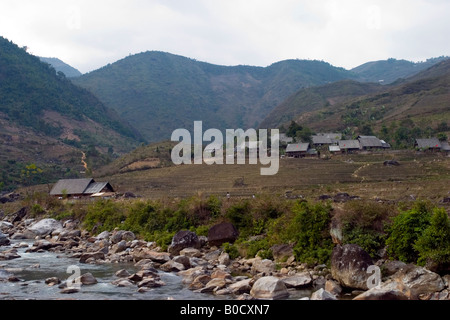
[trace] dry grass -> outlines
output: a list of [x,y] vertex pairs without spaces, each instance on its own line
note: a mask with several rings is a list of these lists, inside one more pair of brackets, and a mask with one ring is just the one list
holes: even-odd
[[[379,154],[336,156],[329,160],[309,159],[281,159],[279,173],[273,176],[260,176],[260,165],[184,165],[118,174],[101,178],[107,179],[121,192],[130,191],[149,198],[176,197],[185,197],[200,194],[225,196],[228,191],[232,197],[249,197],[253,194],[271,194],[301,196],[308,198],[316,198],[322,194],[332,194],[343,192],[369,199],[379,198],[388,200],[401,201],[417,198],[423,198],[437,201],[449,196],[450,188],[450,158],[435,154],[429,155],[409,151]],[[400,166],[387,167],[383,165],[384,160],[395,159],[400,162]]]

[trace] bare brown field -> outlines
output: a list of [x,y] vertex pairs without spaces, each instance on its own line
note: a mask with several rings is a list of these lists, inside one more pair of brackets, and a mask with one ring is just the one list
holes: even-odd
[[[450,195],[450,158],[439,154],[426,154],[407,151],[403,152],[391,152],[379,154],[364,154],[335,156],[328,160],[316,159],[280,159],[280,166],[278,174],[271,176],[260,176],[260,165],[185,165],[123,173],[101,178],[107,179],[121,192],[130,191],[147,198],[177,197],[186,197],[200,194],[225,196],[228,191],[232,197],[249,197],[253,194],[274,194],[282,196],[286,194],[295,197],[316,198],[323,194],[333,194],[344,192],[364,198],[372,199],[376,198],[397,201],[403,201],[413,199],[429,199],[437,202]],[[400,166],[384,166],[384,161],[393,159],[399,160]]]

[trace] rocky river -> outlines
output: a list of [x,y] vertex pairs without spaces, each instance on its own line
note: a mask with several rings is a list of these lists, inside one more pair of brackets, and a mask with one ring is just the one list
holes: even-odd
[[[0,220],[0,300],[26,300],[30,299],[47,300],[62,299],[95,300],[247,300],[256,299],[293,300],[412,300],[450,300],[449,285],[450,275],[439,275],[424,268],[395,261],[372,261],[369,255],[356,245],[336,246],[332,255],[331,268],[321,265],[311,268],[296,262],[290,246],[282,245],[273,248],[274,260],[257,258],[247,259],[239,258],[233,260],[219,245],[233,237],[234,229],[229,223],[216,226],[216,233],[210,233],[208,237],[201,237],[190,231],[181,231],[175,235],[168,250],[164,251],[154,243],[137,239],[131,231],[115,230],[94,236],[80,229],[75,222],[69,221],[62,223],[53,219],[45,219],[38,221],[32,219]],[[375,285],[370,285],[380,267],[383,271]]]

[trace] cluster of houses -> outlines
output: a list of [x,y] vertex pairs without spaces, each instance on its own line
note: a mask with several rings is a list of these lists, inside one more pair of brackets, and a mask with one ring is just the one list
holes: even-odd
[[[353,140],[342,140],[342,134],[338,133],[320,133],[311,137],[312,142],[298,143],[293,143],[284,136],[284,140],[287,144],[286,151],[286,157],[313,157],[320,156],[320,150],[327,148],[331,154],[345,154],[354,153],[360,151],[386,150],[391,148],[391,145],[385,141],[380,139],[375,136],[358,136],[358,138]],[[427,151],[439,151],[450,152],[450,148],[449,143],[440,141],[436,138],[429,139],[416,139],[415,143],[415,147],[420,150]]]

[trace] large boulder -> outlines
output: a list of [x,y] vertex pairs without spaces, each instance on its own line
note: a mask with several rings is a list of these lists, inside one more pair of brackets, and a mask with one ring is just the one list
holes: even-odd
[[179,255],[181,250],[185,249],[186,248],[193,248],[198,249],[202,246],[198,237],[194,232],[184,230],[177,233],[176,233],[172,240],[171,244],[168,249],[168,252],[173,255]]
[[431,271],[425,268],[413,265],[407,265],[407,266],[392,276],[392,280],[402,283],[409,292],[409,299],[418,299],[420,295],[424,295],[441,291],[446,287],[443,280],[438,274]]
[[331,273],[333,278],[339,282],[342,286],[355,289],[368,290],[367,281],[371,274],[367,273],[368,267],[374,264],[369,254],[356,244],[347,244],[343,246],[338,245],[333,249],[331,257]]
[[225,222],[223,223],[217,224],[210,228],[208,232],[208,241],[211,246],[220,246],[224,243],[228,242],[229,243],[233,243],[237,239],[239,235],[238,231],[234,225],[230,223]]
[[252,297],[258,299],[274,299],[272,300],[287,298],[289,294],[285,284],[281,279],[271,276],[263,277],[257,280],[254,284],[250,292]]
[[63,228],[62,223],[54,219],[43,219],[29,227],[28,230],[39,236],[44,236],[48,235],[57,230],[62,230]]
[[391,281],[382,283],[378,286],[372,288],[355,297],[353,300],[407,300],[409,299],[408,295],[408,291],[403,284],[395,281]]
[[132,241],[136,239],[136,237],[134,233],[130,231],[120,230],[114,232],[110,239],[110,241],[114,244],[118,243],[124,240],[125,241]]
[[5,246],[10,244],[10,241],[7,236],[0,231],[0,246]]

